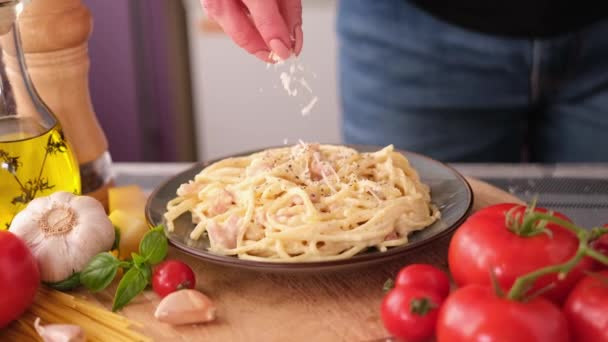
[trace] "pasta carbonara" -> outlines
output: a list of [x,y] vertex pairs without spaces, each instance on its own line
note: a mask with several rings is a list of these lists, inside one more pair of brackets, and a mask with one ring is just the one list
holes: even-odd
[[300,262],[333,260],[349,258],[371,247],[385,252],[389,247],[407,244],[409,233],[427,227],[440,217],[440,213],[432,203],[429,187],[421,182],[417,173],[402,154],[395,151],[392,145],[372,153],[361,153],[343,146],[300,143],[296,146],[265,150],[248,156],[224,159],[205,168],[189,182],[180,186],[176,197],[168,203],[165,217],[169,231],[174,230],[174,220],[185,213],[190,212],[195,225],[189,237],[196,240],[207,234],[210,244],[209,251],[221,255],[232,255],[244,259],[273,262]]

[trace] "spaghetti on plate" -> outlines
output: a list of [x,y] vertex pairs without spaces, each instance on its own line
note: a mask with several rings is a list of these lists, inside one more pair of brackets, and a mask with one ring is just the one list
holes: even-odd
[[176,197],[168,203],[165,217],[169,231],[174,231],[174,220],[190,211],[194,225],[189,238],[197,240],[206,235],[210,243],[209,251],[216,254],[235,256],[244,259],[273,262],[302,262],[346,259],[372,247],[384,252],[391,247],[407,244],[409,233],[426,228],[440,218],[440,213],[432,203],[429,187],[421,182],[418,174],[403,155],[395,151],[392,145],[371,153],[361,153],[344,146],[325,145],[300,143],[294,146],[266,150],[246,156],[223,159],[205,168],[191,181],[180,186]]

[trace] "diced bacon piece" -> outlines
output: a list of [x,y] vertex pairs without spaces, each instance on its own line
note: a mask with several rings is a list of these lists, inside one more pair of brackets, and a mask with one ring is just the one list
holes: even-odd
[[317,203],[321,200],[320,199],[319,195],[313,192],[313,193],[310,194],[310,196],[311,202],[316,203]]
[[298,195],[292,197],[292,204],[295,205],[302,205],[303,203],[303,202],[302,198]]
[[311,174],[311,178],[316,181],[320,180],[324,178],[339,177],[336,173],[330,162],[321,160],[321,156],[320,152],[314,152],[310,167]]
[[229,249],[235,248],[237,244],[237,238],[239,230],[239,217],[236,215],[231,215],[228,219],[224,224],[218,224],[213,221],[208,225],[207,230],[210,239],[213,243],[218,245],[224,248]]
[[393,231],[385,237],[384,241],[386,241],[395,240],[399,238],[399,234],[398,236],[397,232]]
[[219,195],[215,198],[215,202],[213,206],[209,210],[209,215],[214,216],[221,214],[227,211],[230,206],[234,202],[234,198],[231,192],[226,190],[222,190]]

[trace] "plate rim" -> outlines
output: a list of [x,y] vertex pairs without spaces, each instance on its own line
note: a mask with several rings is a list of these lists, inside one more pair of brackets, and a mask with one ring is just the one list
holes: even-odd
[[[454,232],[467,218],[471,212],[474,204],[474,193],[470,184],[465,177],[452,166],[422,154],[394,147],[396,151],[408,156],[412,155],[449,170],[464,183],[469,200],[466,210],[453,224],[428,239],[409,244],[391,248],[384,252],[379,251],[367,254],[359,254],[346,259],[305,262],[275,262],[241,259],[234,256],[226,256],[212,253],[198,248],[194,248],[173,240],[167,236],[168,243],[177,249],[200,260],[216,264],[249,269],[272,271],[283,271],[287,268],[291,271],[318,270],[332,268],[354,266],[361,264],[374,263],[415,252],[425,247],[429,244],[438,241]],[[187,168],[169,177],[155,187],[146,200],[145,213],[146,222],[151,227],[155,226],[150,214],[151,203],[161,189],[165,187],[173,180],[181,175],[192,171],[196,169],[200,170],[223,159],[243,156],[269,149],[285,147],[284,145],[249,150],[211,159],[207,161],[196,162]],[[387,146],[355,144],[336,144],[320,143],[324,145],[344,146],[360,151],[358,148],[374,149],[378,150]]]

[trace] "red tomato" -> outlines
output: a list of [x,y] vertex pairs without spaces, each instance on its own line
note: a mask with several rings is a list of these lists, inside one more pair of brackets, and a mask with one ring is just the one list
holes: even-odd
[[596,274],[589,275],[579,282],[576,287],[572,290],[564,306],[564,312],[570,324],[571,329],[576,341],[608,342],[608,271],[603,271]]
[[17,236],[7,231],[0,230],[0,329],[19,317],[32,303],[37,292],[40,282],[40,277],[36,259],[34,258],[29,249]]
[[[578,238],[571,232],[562,227],[552,224],[546,225],[553,235],[541,234],[529,237],[522,237],[508,230],[505,221],[505,215],[508,210],[517,206],[517,211],[523,213],[525,207],[512,204],[502,204],[485,208],[471,216],[455,233],[450,243],[448,255],[449,268],[456,283],[460,286],[471,284],[491,285],[490,270],[494,273],[499,283],[503,289],[508,290],[512,285],[517,277],[546,266],[562,263],[570,259],[575,253],[579,245]],[[584,271],[592,269],[594,262],[589,258],[584,258],[568,275],[565,279],[559,281],[556,274],[547,275],[538,279],[530,291],[532,293],[554,283],[555,287],[543,295],[559,304],[564,301],[569,291],[584,274]],[[568,220],[565,216],[559,213],[554,213],[557,217]],[[537,208],[537,212],[546,212],[545,209]]]
[[557,306],[544,298],[540,297],[524,302],[513,301],[498,297],[490,286],[473,284],[466,286],[455,291],[447,298],[440,310],[437,325],[437,342],[502,341],[533,342],[565,342],[570,340],[569,328],[565,317]]
[[183,289],[193,289],[196,283],[195,279],[195,275],[191,268],[186,264],[177,260],[167,260],[158,265],[154,270],[152,278],[152,285],[153,289],[159,296],[164,297],[173,292]]
[[593,247],[604,254],[608,255],[608,234],[605,234],[601,236],[596,240],[592,242]]
[[401,269],[396,278],[395,285],[397,287],[417,287],[434,291],[444,300],[448,295],[450,290],[450,281],[447,274],[434,266],[426,264],[412,264]]
[[430,339],[434,333],[437,320],[438,309],[442,299],[434,290],[412,287],[394,287],[385,297],[382,303],[381,310],[381,316],[385,327],[389,333],[398,338],[409,342],[424,341]]
[[[608,234],[604,234],[599,238],[591,243],[591,246],[596,250],[602,253],[603,254],[608,256]],[[608,269],[608,265],[604,265],[599,262],[597,262],[598,267],[596,268],[603,269]],[[607,225],[604,225],[604,227],[608,227],[608,223]]]

